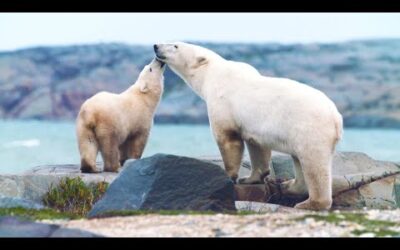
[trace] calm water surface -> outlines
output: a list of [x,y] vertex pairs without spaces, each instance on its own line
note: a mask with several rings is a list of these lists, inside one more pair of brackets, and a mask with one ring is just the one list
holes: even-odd
[[[0,121],[0,173],[18,173],[38,165],[53,164],[79,163],[79,156],[75,134],[75,124],[71,122],[33,121]],[[152,130],[149,140],[143,156],[148,156],[158,153],[165,153],[189,156],[214,155],[219,155],[219,152],[208,125],[155,125]],[[349,151],[359,151],[364,152],[376,159],[385,160],[396,161],[400,162],[400,130],[364,129],[345,129],[344,135],[343,139],[338,146],[338,150]]]

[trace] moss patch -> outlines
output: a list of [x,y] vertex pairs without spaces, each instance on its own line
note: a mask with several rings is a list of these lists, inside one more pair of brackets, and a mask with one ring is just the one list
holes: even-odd
[[0,208],[0,216],[17,216],[23,219],[30,220],[35,220],[56,219],[78,219],[83,218],[80,216],[75,214],[64,212],[60,212],[56,210],[52,209],[43,209],[39,210],[22,208],[23,207],[18,207],[14,208]]
[[61,212],[65,212],[78,215],[79,216],[85,216],[91,209],[94,203],[100,199],[107,189],[109,185],[107,182],[102,182],[86,185],[80,177],[71,178],[67,177],[60,181],[59,185],[55,187],[51,186],[49,190],[43,198],[43,203],[47,206],[51,208],[55,209]]
[[400,226],[400,224],[388,221],[376,220],[372,220],[367,218],[365,214],[359,213],[330,213],[326,215],[313,214],[307,215],[297,219],[298,221],[307,219],[308,218],[312,218],[317,221],[323,221],[337,225],[342,222],[353,222],[365,228],[361,230],[353,230],[351,233],[358,236],[367,233],[373,233],[376,237],[393,236],[398,236],[400,233],[389,228],[396,226]]

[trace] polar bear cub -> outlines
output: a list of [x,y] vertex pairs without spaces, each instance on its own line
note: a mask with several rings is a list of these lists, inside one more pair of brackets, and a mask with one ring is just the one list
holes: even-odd
[[126,159],[131,158],[139,159],[142,155],[153,123],[154,114],[163,93],[164,80],[163,73],[165,69],[165,64],[158,60],[154,59],[150,64],[146,65],[140,74],[136,82],[124,92],[117,94],[106,92],[100,92],[84,102],[82,105],[76,121],[76,129],[81,160],[81,171],[90,173],[97,172],[96,167],[96,158],[99,150],[102,156],[104,164],[104,171],[117,172]]
[[255,68],[245,63],[227,60],[210,50],[196,45],[180,42],[154,45],[155,53],[158,59],[166,63],[178,75],[206,102],[211,128],[221,153],[227,173],[234,181],[238,176],[238,172],[242,158],[245,144],[248,149],[252,167],[251,176],[239,180],[239,183],[262,183],[264,178],[269,172],[269,163],[272,149],[278,151],[290,154],[294,160],[295,178],[282,184],[282,189],[285,194],[308,195],[308,199],[296,205],[297,208],[318,210],[329,209],[332,203],[331,164],[336,145],[342,134],[342,118],[335,105],[327,96],[318,90],[304,84],[288,79],[262,76]]

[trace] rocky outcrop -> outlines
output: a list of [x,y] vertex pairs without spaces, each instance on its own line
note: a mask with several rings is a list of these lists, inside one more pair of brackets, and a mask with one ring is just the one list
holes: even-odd
[[[343,116],[345,126],[354,127],[400,127],[400,90],[398,70],[400,66],[400,39],[370,40],[331,44],[295,44],[291,45],[269,44],[242,44],[198,43],[215,51],[228,59],[246,62],[256,67],[264,75],[290,78],[298,80],[321,90],[334,100]],[[154,55],[151,44],[143,46],[133,46],[124,44],[111,43],[81,46],[39,47],[0,53],[0,118],[70,119],[74,119],[83,101],[99,91],[121,92],[130,86],[137,77],[143,66],[149,62]],[[170,70],[165,71],[165,92],[155,118],[158,123],[208,123],[205,103],[188,88],[179,77]]]
[[[332,173],[333,175],[333,186],[334,208],[351,208],[353,209],[366,207],[369,208],[393,208],[400,207],[399,199],[400,197],[399,187],[400,173],[400,164],[374,160],[363,153],[349,152],[337,152],[334,157]],[[292,206],[301,200],[305,197],[286,197],[279,193],[279,183],[294,177],[291,157],[284,155],[277,155],[272,158],[271,167],[271,175],[267,178],[273,181],[264,185],[236,185],[236,191],[237,199],[250,201],[267,202],[289,206]]]
[[97,202],[89,213],[89,217],[99,216],[111,212],[129,210],[173,210],[220,211],[235,210],[234,197],[234,187],[233,183],[227,175],[218,165],[192,158],[171,155],[157,154],[153,156],[135,161],[127,161],[124,165],[124,169],[114,181],[106,192],[103,198]]
[[[400,164],[374,160],[363,153],[347,152],[336,152],[333,163],[333,178],[334,208],[389,208],[400,207]],[[34,208],[41,205],[42,197],[49,189],[50,185],[57,185],[61,178],[80,176],[87,183],[105,181],[112,183],[119,174],[115,173],[81,174],[79,165],[60,165],[58,166],[43,166],[37,167],[20,175],[0,175],[0,205],[9,207],[18,206]],[[274,181],[265,185],[235,185],[235,200],[273,203],[285,206],[291,206],[305,197],[286,197],[281,195],[277,186],[280,182],[294,177],[292,157],[281,154],[274,154],[272,158],[270,179]],[[198,173],[196,169],[213,164],[223,168],[223,163],[219,155],[214,157],[200,157],[201,161],[192,160],[198,168],[187,168],[191,171],[182,171],[187,178],[205,177],[205,172]],[[149,184],[144,185],[144,181],[147,177],[154,181],[155,175],[134,176],[135,181],[127,181],[127,187],[134,187],[135,183],[141,183],[144,191],[149,193],[153,187]],[[184,169],[171,167],[171,179],[164,180],[160,183],[177,183],[179,174],[177,172]],[[250,163],[248,159],[244,159],[239,174],[240,178],[250,174]],[[132,159],[129,164],[141,164],[141,160],[133,163]],[[151,198],[153,203],[156,196],[152,195],[146,198]],[[188,183],[183,183],[181,187],[187,187]],[[168,191],[161,188],[162,193]],[[191,198],[193,193],[186,195]],[[173,166],[175,162],[168,165]],[[189,174],[194,176],[187,176]]]

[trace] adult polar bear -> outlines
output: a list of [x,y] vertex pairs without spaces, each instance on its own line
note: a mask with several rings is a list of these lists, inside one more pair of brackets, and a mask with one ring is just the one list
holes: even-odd
[[335,105],[328,97],[321,92],[304,84],[288,79],[262,76],[256,69],[245,63],[226,60],[217,54],[205,48],[191,44],[180,42],[153,45],[158,59],[165,62],[177,74],[206,102],[211,127],[221,153],[227,173],[232,179],[236,180],[243,154],[245,142],[248,149],[252,167],[251,175],[247,178],[241,179],[238,183],[258,183],[263,181],[263,177],[268,174],[271,149],[292,155],[295,168],[295,179],[282,183],[282,191],[287,194],[308,194],[308,199],[296,205],[296,208],[319,210],[329,209],[332,203],[331,164],[336,145],[342,134],[342,118]]

